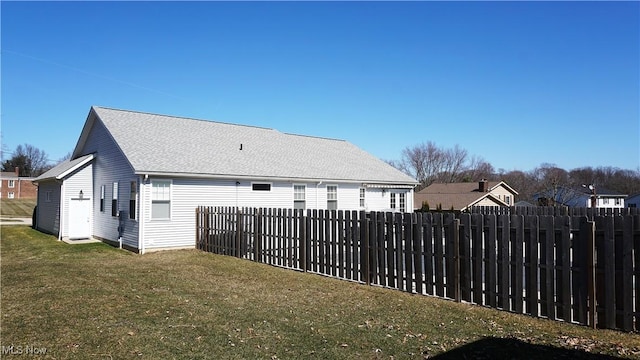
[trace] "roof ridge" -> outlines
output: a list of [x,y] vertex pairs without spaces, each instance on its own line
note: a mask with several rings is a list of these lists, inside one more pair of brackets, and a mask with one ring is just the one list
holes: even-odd
[[100,106],[91,106],[95,109],[102,109],[123,112],[140,114],[145,115],[159,116],[179,119],[197,121],[227,125],[236,126],[255,128],[259,129],[268,130],[279,132],[277,129],[271,128],[254,125],[241,124],[212,120],[211,120],[173,115],[155,113],[142,111],[122,109]]
[[294,136],[303,137],[320,139],[347,142],[346,140],[342,139],[326,137],[309,135],[302,134],[286,133],[285,131],[284,135]]

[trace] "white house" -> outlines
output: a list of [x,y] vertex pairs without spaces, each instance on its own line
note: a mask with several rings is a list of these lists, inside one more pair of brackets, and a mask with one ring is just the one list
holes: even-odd
[[195,209],[199,206],[224,206],[354,210],[376,211],[390,208],[399,211],[413,211],[413,189],[417,181],[347,141],[283,133],[272,129],[97,107],[92,107],[70,160],[59,165],[34,180],[40,187],[35,228],[69,239],[93,237],[108,242],[121,242],[124,247],[142,253],[156,249],[195,247]]
[[570,207],[603,208],[624,208],[627,195],[614,191],[591,185],[573,188],[559,186],[552,189],[548,189],[542,192],[534,194],[534,199],[536,199],[539,205],[562,205]]

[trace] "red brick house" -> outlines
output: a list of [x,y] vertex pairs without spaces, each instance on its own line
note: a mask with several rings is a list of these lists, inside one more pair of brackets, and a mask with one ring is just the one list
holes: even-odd
[[19,168],[16,167],[15,172],[0,172],[0,197],[4,199],[36,198],[37,198],[37,186],[32,182],[34,178],[28,177],[19,177]]

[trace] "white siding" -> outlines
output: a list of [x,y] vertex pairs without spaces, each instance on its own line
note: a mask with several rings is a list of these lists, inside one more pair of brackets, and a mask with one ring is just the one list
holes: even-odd
[[[38,184],[38,192],[36,222],[36,228],[41,231],[59,236],[59,229],[61,189],[60,184],[55,181],[47,181]],[[50,192],[50,201],[46,201],[47,192]]]
[[[293,208],[293,182],[271,182],[271,191],[252,191],[252,181],[218,180],[214,179],[191,179],[175,178],[171,179],[171,219],[151,219],[151,193],[153,180],[167,180],[160,178],[150,178],[141,185],[140,196],[140,210],[143,215],[141,220],[143,230],[142,235],[145,239],[144,250],[150,250],[156,248],[183,247],[193,247],[195,243],[195,209],[199,206],[224,206]],[[327,209],[327,185],[336,185],[338,189],[338,210],[360,210],[359,201],[360,184],[320,183],[294,183],[306,185],[306,209]],[[368,189],[365,196],[366,210],[371,211],[389,209],[389,194],[383,195],[381,189]],[[406,191],[407,210],[411,211],[413,194],[411,190]],[[262,184],[266,181],[254,181]]]
[[70,199],[79,197],[79,192],[82,191],[84,198],[88,198],[93,200],[92,173],[93,169],[92,164],[89,164],[68,176],[64,181],[62,187],[62,193],[64,198],[63,202],[62,217],[62,230],[61,237],[68,237],[69,221],[69,209]]
[[[130,191],[130,181],[137,181],[138,179],[128,162],[100,121],[96,120],[90,132],[84,147],[80,155],[95,153],[93,168],[93,191],[96,195],[93,199],[93,235],[111,241],[118,241],[119,233],[119,226],[123,226],[124,231],[122,235],[124,245],[128,245],[134,248],[138,248],[138,221],[128,219],[128,215]],[[113,182],[118,182],[118,211],[122,211],[125,216],[121,225],[119,218],[112,215]],[[104,211],[100,213],[100,193],[102,184],[105,186],[105,198]]]

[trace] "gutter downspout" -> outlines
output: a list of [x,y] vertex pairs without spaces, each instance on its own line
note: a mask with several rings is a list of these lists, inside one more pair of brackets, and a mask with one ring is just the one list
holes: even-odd
[[61,241],[62,239],[63,228],[64,220],[64,210],[65,196],[65,192],[64,181],[62,181],[60,187],[61,188],[60,195],[59,208],[60,206],[59,213],[59,221],[58,240]]
[[323,182],[324,181],[319,181],[316,185],[316,202],[315,207],[316,209],[320,209],[318,201],[318,193],[319,187]]
[[145,230],[144,232],[146,217],[146,212],[142,210],[148,208],[145,206],[146,202],[146,183],[149,177],[146,173],[144,176],[141,176],[140,186],[139,193],[139,201],[137,202],[139,218],[139,240],[140,254],[145,254]]

